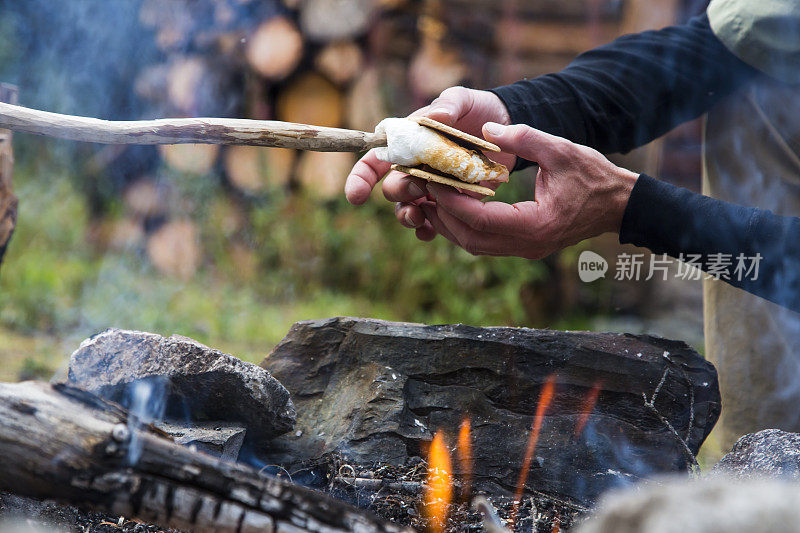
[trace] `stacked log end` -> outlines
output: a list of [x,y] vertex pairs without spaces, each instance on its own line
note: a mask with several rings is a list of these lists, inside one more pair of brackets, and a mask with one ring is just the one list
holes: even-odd
[[[656,7],[638,2],[571,0],[530,3],[501,2],[487,3],[474,0],[424,0],[418,4],[402,0],[272,0],[264,3],[239,0],[175,0],[168,3],[144,0],[140,10],[140,22],[149,29],[163,57],[140,72],[131,89],[150,105],[149,116],[221,116],[282,120],[370,131],[385,116],[401,116],[430,101],[444,89],[459,83],[483,89],[562,68],[577,54],[625,32],[659,26],[675,18],[677,0],[659,0]],[[286,150],[200,145],[162,147],[159,172],[177,173],[226,184],[224,191],[251,202],[266,201],[275,187],[317,201],[339,197],[352,155],[299,154]],[[161,224],[147,224],[147,250],[161,248],[151,242]],[[188,214],[167,209],[160,222],[171,222]],[[156,263],[159,269],[175,275],[174,260]],[[137,174],[126,177],[132,183],[150,177]],[[134,216],[127,221],[128,227],[148,217]],[[178,198],[169,205],[183,205]]]

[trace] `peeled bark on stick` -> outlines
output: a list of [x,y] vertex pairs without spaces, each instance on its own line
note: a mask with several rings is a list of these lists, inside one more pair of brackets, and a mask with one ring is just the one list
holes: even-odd
[[[181,118],[133,121],[111,121],[46,112],[0,102],[0,126],[13,130],[80,141],[108,144],[177,144],[188,143],[266,146],[318,151],[358,152],[386,145],[386,137],[375,133],[289,122],[214,118]],[[307,91],[302,102],[307,103],[313,100],[314,91],[322,84],[312,84],[306,87]],[[333,111],[325,115],[324,121],[338,123],[341,111],[332,106]],[[309,113],[295,112],[288,115],[307,117],[312,122],[316,118]],[[296,104],[305,105],[300,102],[289,102],[286,109],[293,110]],[[320,77],[322,81],[335,89],[333,85]],[[309,105],[313,109],[318,109],[317,105]],[[323,100],[330,96],[322,95]]]
[[[1,263],[16,224],[17,216],[17,198],[13,195],[12,188],[13,162],[12,135],[10,130],[0,129],[0,263]],[[16,103],[17,97],[17,88],[9,85],[0,84],[0,101],[5,102]]]
[[325,495],[272,477],[265,477],[246,465],[227,462],[176,444],[116,405],[76,388],[33,382],[0,385],[0,439],[3,449],[0,459],[0,489],[31,497],[49,499],[158,523],[162,526],[190,530],[196,533],[213,532],[261,532],[284,531],[309,532],[401,532],[404,528],[388,524]]

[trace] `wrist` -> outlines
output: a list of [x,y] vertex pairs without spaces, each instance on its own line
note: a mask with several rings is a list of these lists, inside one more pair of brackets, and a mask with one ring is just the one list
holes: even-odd
[[614,167],[613,178],[614,185],[610,204],[609,223],[608,231],[619,233],[627,206],[634,187],[640,175],[627,169],[620,167]]

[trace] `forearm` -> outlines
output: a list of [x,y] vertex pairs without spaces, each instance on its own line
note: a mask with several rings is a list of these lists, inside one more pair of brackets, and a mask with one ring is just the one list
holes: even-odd
[[734,56],[714,35],[705,16],[699,16],[684,25],[623,36],[611,43],[582,54],[561,72],[519,82],[492,90],[507,106],[513,123],[523,123],[606,153],[624,152],[646,143],[681,123],[699,116],[739,86],[756,75],[757,71]]
[[[740,206],[698,194],[641,174],[634,187],[624,214],[620,231],[620,242],[643,246],[658,254],[665,253],[675,258],[699,256],[700,267],[707,271],[714,265],[730,262],[724,270],[718,269],[714,276],[745,290],[783,306],[800,312],[800,218],[775,215],[770,211]],[[745,259],[747,268],[757,262],[758,272],[736,271],[739,258]]]

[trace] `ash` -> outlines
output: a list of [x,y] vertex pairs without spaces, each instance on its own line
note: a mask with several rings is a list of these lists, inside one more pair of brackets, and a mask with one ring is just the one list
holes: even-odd
[[41,501],[0,491],[0,530],[6,531],[7,526],[10,530],[29,533],[40,532],[115,533],[182,533],[174,529],[165,529],[159,526],[124,517],[95,512],[86,512],[71,506],[63,506],[51,501]]
[[[410,526],[419,531],[432,531],[432,525],[425,512],[425,479],[427,475],[427,463],[419,457],[411,457],[401,467],[382,463],[363,465],[348,462],[346,458],[338,454],[330,454],[321,461],[305,467],[314,469],[327,479],[327,485],[316,487],[357,507],[367,510],[388,521]],[[544,494],[536,494],[523,496],[513,531],[521,533],[551,533],[568,529],[586,514],[587,510]],[[454,491],[454,503],[450,505],[445,531],[449,533],[484,531],[483,515],[471,506],[470,501],[476,496],[484,496],[494,507],[503,527],[511,529],[513,500],[510,496],[488,494],[479,492],[468,495],[464,493],[467,489],[455,480]]]

